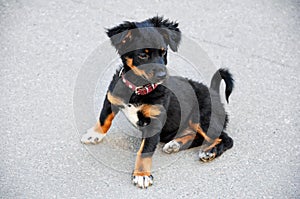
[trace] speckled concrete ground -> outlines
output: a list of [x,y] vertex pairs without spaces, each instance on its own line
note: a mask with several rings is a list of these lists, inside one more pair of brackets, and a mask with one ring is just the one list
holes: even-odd
[[[159,1],[90,1],[84,0],[62,1],[55,0],[45,1],[32,0],[6,1],[0,0],[0,88],[0,123],[1,140],[0,185],[0,198],[300,198],[300,177],[299,122],[300,105],[299,101],[300,29],[300,1],[265,1],[253,0],[237,1]],[[85,147],[79,142],[81,134],[95,122],[95,114],[91,113],[86,118],[85,99],[78,99],[75,93],[78,84],[93,79],[89,76],[79,79],[83,67],[88,65],[94,52],[107,41],[104,29],[125,20],[142,20],[158,14],[180,22],[180,28],[185,36],[201,46],[215,66],[229,68],[235,76],[236,88],[232,94],[230,104],[226,106],[231,119],[228,131],[235,141],[235,147],[213,162],[208,164],[200,163],[197,158],[197,148],[171,155],[163,154],[160,145],[154,157],[154,172],[155,184],[147,190],[141,190],[130,184],[130,173],[133,167],[136,142],[128,132],[136,132],[128,123],[123,121],[123,116],[118,117],[109,135],[100,145]],[[97,80],[93,97],[84,88],[80,89],[87,99],[96,98],[95,113],[101,108],[103,88],[102,84],[106,85],[113,70],[107,70],[103,79]],[[114,53],[114,49],[108,46],[105,51]],[[77,105],[82,101],[82,106]],[[85,120],[79,120],[84,116]]]

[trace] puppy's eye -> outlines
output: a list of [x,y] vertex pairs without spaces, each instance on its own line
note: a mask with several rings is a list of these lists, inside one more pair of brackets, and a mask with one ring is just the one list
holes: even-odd
[[145,53],[139,53],[138,56],[140,59],[148,59],[149,57],[149,55]]

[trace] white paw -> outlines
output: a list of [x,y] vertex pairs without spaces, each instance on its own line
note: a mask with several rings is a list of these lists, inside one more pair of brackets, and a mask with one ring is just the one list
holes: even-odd
[[216,157],[216,151],[217,153],[216,148],[215,146],[214,148],[213,148],[209,151],[206,152],[202,150],[199,151],[199,156],[200,160],[204,162],[208,162],[212,160]]
[[171,153],[178,152],[180,148],[180,144],[174,140],[173,140],[169,142],[164,145],[163,150],[164,152],[169,154]]
[[140,188],[147,188],[153,184],[153,176],[151,175],[149,176],[132,176],[132,183],[136,186]]
[[81,142],[85,144],[98,144],[105,136],[105,134],[103,134],[99,133],[94,130],[94,126],[93,128],[88,129],[86,134],[83,135],[81,139]]

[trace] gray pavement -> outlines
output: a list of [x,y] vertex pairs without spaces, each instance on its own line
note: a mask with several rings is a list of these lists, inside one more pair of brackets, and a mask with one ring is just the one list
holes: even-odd
[[[0,88],[0,133],[1,142],[0,149],[0,198],[300,198],[300,128],[299,124],[300,114],[300,74],[300,33],[300,1],[269,1],[251,0],[237,1],[153,1],[90,1],[84,0],[62,1],[55,0],[45,1],[32,0],[8,1],[0,0]],[[130,132],[136,133],[120,114],[106,139],[99,145],[85,147],[79,142],[81,133],[95,122],[95,115],[101,107],[104,88],[100,85],[108,83],[109,75],[97,82],[95,96],[86,95],[86,99],[96,97],[95,110],[80,123],[80,112],[85,113],[85,104],[74,107],[73,95],[82,69],[91,55],[104,42],[108,42],[103,27],[110,27],[124,20],[142,20],[158,14],[180,22],[180,28],[184,35],[199,44],[214,64],[219,67],[228,67],[232,72],[236,80],[236,87],[226,108],[230,115],[229,133],[235,141],[234,147],[216,160],[208,164],[200,163],[197,158],[197,148],[171,155],[163,154],[160,145],[154,157],[154,185],[146,190],[141,190],[130,184],[130,173],[133,167],[136,144]],[[113,48],[108,47],[107,51],[114,52]],[[111,74],[113,69],[104,73]],[[87,83],[91,77],[86,76]]]

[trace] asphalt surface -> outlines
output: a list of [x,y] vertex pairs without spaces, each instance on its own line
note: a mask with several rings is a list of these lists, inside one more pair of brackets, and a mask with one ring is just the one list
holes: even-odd
[[[0,88],[0,133],[1,140],[0,151],[0,198],[300,198],[300,128],[299,124],[300,114],[300,77],[299,73],[300,57],[300,5],[299,1],[261,1],[257,0],[207,1],[130,1],[90,1],[84,0],[62,1],[41,1],[35,0],[6,1],[0,0]],[[109,46],[104,30],[125,20],[142,20],[157,15],[161,15],[179,22],[183,35],[207,53],[208,63],[218,67],[228,67],[234,75],[236,82],[235,89],[226,108],[230,116],[228,132],[235,141],[234,147],[219,158],[208,164],[199,162],[197,156],[197,148],[170,155],[161,152],[162,144],[158,147],[153,164],[154,185],[145,191],[131,185],[130,176],[134,162],[134,153],[138,145],[133,136],[137,133],[120,114],[116,120],[108,135],[100,145],[84,147],[80,142],[80,135],[95,122],[95,117],[100,109],[107,84],[114,69],[108,68],[95,72],[85,69],[102,63],[95,55],[115,54],[114,49]],[[192,78],[197,78],[197,74],[177,65],[173,71]],[[188,45],[182,41],[183,50],[169,56],[175,58],[169,63],[181,63],[175,61]],[[115,67],[118,60],[114,59],[111,67]]]

